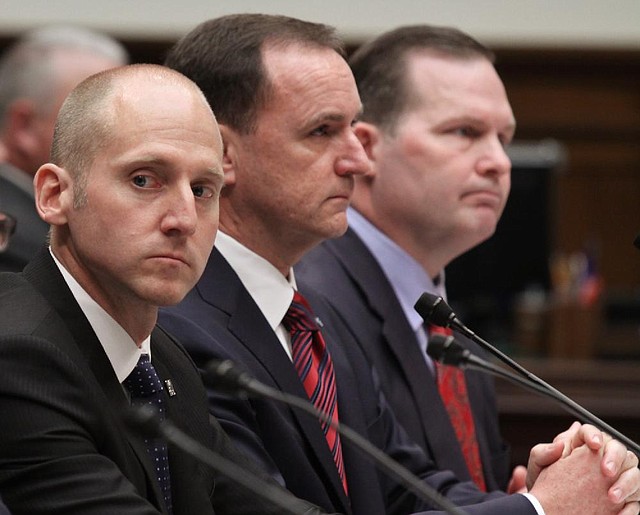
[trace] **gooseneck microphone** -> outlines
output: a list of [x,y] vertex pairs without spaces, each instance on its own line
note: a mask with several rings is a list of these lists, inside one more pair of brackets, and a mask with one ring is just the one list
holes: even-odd
[[[457,317],[453,311],[441,297],[425,292],[416,303],[414,307],[426,322],[438,326],[454,328],[491,353],[518,373],[520,375],[515,375],[476,356],[455,341],[453,336],[442,339],[435,334],[431,336],[427,350],[428,354],[437,360],[450,365],[462,367],[466,366],[507,379],[536,392],[549,397],[560,403],[566,409],[581,420],[592,424],[621,442],[640,458],[640,446],[632,440],[541,379],[520,365],[496,348],[478,336],[464,325]],[[435,349],[430,349],[435,340]]]
[[423,319],[427,323],[442,327],[450,328],[454,328],[484,348],[524,377],[536,383],[541,382],[536,376],[527,370],[498,349],[477,335],[463,324],[442,297],[425,292],[420,297],[414,306],[414,308]]
[[463,512],[450,501],[372,444],[358,433],[344,424],[334,422],[328,415],[318,409],[307,400],[281,391],[264,384],[238,368],[231,360],[211,360],[204,369],[204,382],[210,386],[231,394],[264,398],[283,403],[303,411],[316,419],[320,419],[334,427],[340,435],[368,458],[381,470],[398,481],[406,488],[431,505],[451,515],[463,515]]
[[182,431],[168,419],[161,420],[155,407],[146,405],[129,409],[124,415],[125,423],[136,432],[147,437],[154,438],[162,437],[190,456],[203,463],[265,500],[269,501],[289,515],[319,515],[323,512],[319,509],[310,508],[309,504],[297,498],[278,485],[270,484],[232,461],[212,451]]

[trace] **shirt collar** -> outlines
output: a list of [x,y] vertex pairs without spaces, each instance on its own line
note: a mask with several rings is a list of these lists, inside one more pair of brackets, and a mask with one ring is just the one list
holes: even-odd
[[289,272],[289,278],[286,277],[268,261],[252,251],[230,236],[218,230],[215,246],[229,263],[239,277],[241,281],[267,320],[271,328],[275,331],[280,324],[290,306],[296,286],[295,279],[292,268]]
[[442,272],[437,287],[421,265],[398,245],[379,230],[355,209],[349,208],[347,212],[349,226],[360,238],[379,264],[390,283],[400,303],[406,317],[414,331],[421,327],[424,322],[421,316],[415,311],[414,306],[416,302],[425,291],[439,295],[446,300],[444,284],[444,271]]
[[150,342],[150,335],[144,340],[139,348],[123,327],[114,320],[82,287],[57,259],[50,250],[51,254],[56,265],[60,271],[71,292],[90,324],[102,346],[116,374],[118,380],[122,383],[135,367],[141,354],[145,353],[151,355]]

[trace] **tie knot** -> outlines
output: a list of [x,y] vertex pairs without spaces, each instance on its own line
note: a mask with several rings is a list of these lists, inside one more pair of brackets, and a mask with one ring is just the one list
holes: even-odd
[[296,291],[291,304],[282,322],[289,332],[300,331],[318,331],[318,327],[314,320],[314,316],[309,305],[304,297],[300,293]]
[[150,361],[149,354],[142,354],[138,362],[133,370],[125,380],[123,384],[125,385],[133,397],[148,397],[157,394],[163,390],[163,385],[154,368]]

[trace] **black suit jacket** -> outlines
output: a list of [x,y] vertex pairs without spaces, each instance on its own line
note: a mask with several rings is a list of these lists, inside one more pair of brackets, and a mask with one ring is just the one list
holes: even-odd
[[[320,293],[337,311],[380,376],[382,389],[396,415],[412,439],[422,446],[440,468],[453,470],[460,479],[469,480],[470,476],[448,415],[437,389],[436,383],[392,287],[376,260],[354,231],[349,230],[343,237],[327,241],[309,253],[295,269],[297,279]],[[466,370],[466,377],[487,489],[506,489],[510,474],[509,448],[500,435],[493,383],[488,375]],[[485,354],[478,346],[457,333],[455,337],[475,354]]]
[[[161,496],[143,440],[124,426],[122,416],[128,408],[126,396],[101,345],[45,248],[21,274],[0,273],[0,404],[2,411],[0,424],[0,495],[14,514],[160,514]],[[237,451],[215,420],[209,420],[204,387],[196,368],[184,349],[157,327],[152,334],[152,360],[161,380],[171,379],[176,395],[165,397],[168,417],[192,438],[242,465],[249,463]],[[216,513],[279,513],[221,477],[214,478],[214,473],[169,443],[174,515],[196,515]]]
[[[375,468],[343,439],[343,453],[349,491],[349,502],[345,497],[336,469],[317,420],[279,404],[261,399],[240,399],[210,387],[208,391],[211,410],[235,442],[254,457],[265,469],[285,483],[294,494],[328,510],[365,515],[408,513],[427,508],[393,481],[378,473]],[[180,339],[197,363],[204,366],[210,359],[232,359],[259,380],[284,392],[307,398],[292,364],[273,331],[234,271],[218,251],[214,250],[201,280],[180,305],[160,310],[160,325]],[[532,506],[521,496],[507,497],[497,494],[486,496],[477,491],[471,483],[461,483],[449,472],[437,471],[417,445],[410,441],[395,420],[379,391],[368,363],[328,305],[310,291],[302,291],[324,323],[322,331],[333,360],[336,376],[340,420],[368,439],[458,504],[498,498],[470,508],[470,513],[534,513]]]
[[11,240],[9,246],[0,256],[0,271],[21,271],[44,243],[50,226],[40,218],[37,212],[33,196],[23,190],[2,175],[10,168],[15,173],[23,173],[6,163],[0,163],[0,211],[11,214],[17,221],[16,231]]

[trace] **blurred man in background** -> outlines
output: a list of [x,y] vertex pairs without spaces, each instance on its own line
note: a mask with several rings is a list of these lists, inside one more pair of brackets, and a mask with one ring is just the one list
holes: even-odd
[[0,270],[20,271],[45,241],[49,226],[36,215],[32,179],[40,165],[48,161],[56,116],[64,99],[75,86],[91,74],[128,63],[128,54],[119,42],[103,34],[73,26],[50,26],[28,32],[4,53],[0,62],[0,154],[5,154],[0,164],[0,209],[13,216],[19,222],[10,246],[0,258]]

